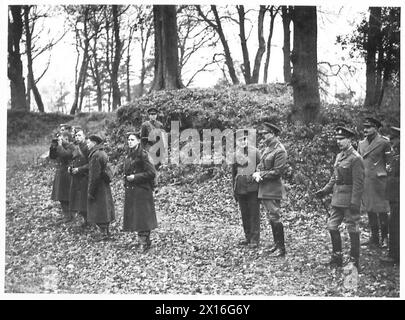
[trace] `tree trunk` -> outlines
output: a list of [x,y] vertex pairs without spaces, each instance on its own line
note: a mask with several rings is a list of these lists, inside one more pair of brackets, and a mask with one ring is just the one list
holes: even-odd
[[378,38],[380,30],[381,12],[381,7],[370,7],[370,12],[368,34],[368,40],[366,44],[366,95],[364,105],[368,108],[373,108],[376,104],[375,96],[376,86],[376,55],[378,43]]
[[265,63],[264,70],[263,82],[266,83],[267,83],[268,71],[270,59],[271,51],[271,43],[273,34],[275,17],[276,17],[277,13],[277,10],[273,7],[275,6],[271,6],[270,9],[270,19],[271,17],[270,24],[270,29],[267,44],[267,50]]
[[245,80],[246,85],[251,83],[251,77],[250,62],[245,31],[245,13],[244,6],[242,5],[237,5],[236,7],[238,12],[239,20],[239,36],[240,38],[243,58],[242,72]]
[[282,14],[283,32],[284,36],[283,45],[283,53],[284,61],[283,68],[284,78],[284,82],[288,83],[291,82],[291,61],[290,56],[291,52],[290,37],[290,26],[292,10],[293,10],[291,6],[281,6]]
[[[84,12],[83,26],[84,40],[83,57],[80,69],[79,74],[76,81],[75,86],[74,100],[69,114],[73,115],[76,113],[77,109],[81,110],[82,103],[83,99],[83,90],[87,71],[89,59],[88,53],[89,49],[89,44],[90,40],[88,34],[88,29],[87,20],[88,22],[89,9],[86,5]],[[76,37],[80,37],[77,30]],[[78,60],[80,54],[78,49]],[[80,97],[80,103],[79,100],[79,95]],[[77,73],[77,68],[76,71]]]
[[294,105],[293,115],[296,121],[301,121],[307,124],[316,120],[320,109],[320,102],[317,67],[317,14],[315,6],[296,6],[293,13],[294,31],[294,47],[292,56],[293,68],[292,82]]
[[[34,96],[39,112],[44,112],[44,105],[40,93],[38,89],[34,78],[33,69],[32,64],[33,66],[32,51],[32,38],[30,26],[29,21],[29,12],[31,7],[27,5],[24,8],[24,21],[25,25],[26,43],[27,66],[28,72],[28,83],[27,87],[32,89]],[[30,90],[27,90],[28,95],[27,104],[29,109],[30,103]]]
[[213,11],[215,18],[216,24],[209,20],[201,10],[201,6],[196,6],[197,9],[199,14],[207,23],[209,25],[217,32],[223,46],[225,58],[225,62],[230,76],[233,84],[239,84],[239,79],[237,78],[235,70],[233,61],[231,56],[229,47],[227,42],[223,31],[221,22],[215,5],[211,5],[211,10]]
[[10,21],[10,15],[8,15],[8,68],[7,72],[10,83],[11,110],[15,110],[30,111],[26,103],[26,92],[23,74],[23,69],[20,51],[20,42],[23,30],[22,11],[22,6],[18,5],[9,6],[12,17],[12,21]]
[[178,89],[183,87],[180,78],[178,70],[177,27],[176,10],[176,5],[154,5],[153,10],[155,34],[155,67],[153,84],[151,90],[165,90]]
[[260,8],[258,18],[258,42],[259,44],[255,59],[253,72],[252,74],[251,83],[258,83],[259,79],[260,69],[262,57],[266,49],[265,46],[265,42],[263,34],[263,28],[264,18],[266,10],[266,6],[260,5]]
[[131,101],[131,96],[130,79],[130,46],[128,43],[127,52],[126,67],[126,90],[127,92],[126,97],[126,101],[129,102]]
[[121,57],[122,43],[120,39],[120,31],[118,17],[118,5],[112,5],[113,21],[113,26],[115,45],[115,49],[114,58],[112,66],[112,94],[113,98],[112,105],[112,111],[116,110],[118,106],[121,106],[121,98],[120,89],[118,83],[118,71],[120,63]]

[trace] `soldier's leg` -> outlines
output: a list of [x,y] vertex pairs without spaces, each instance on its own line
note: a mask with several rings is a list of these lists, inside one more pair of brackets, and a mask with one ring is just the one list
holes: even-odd
[[147,230],[143,231],[138,231],[138,236],[141,248],[141,251],[145,252],[149,249],[151,245],[150,234],[150,230]]
[[245,245],[249,244],[250,240],[250,228],[249,213],[249,209],[248,196],[246,195],[239,195],[238,197],[238,201],[241,213],[242,223],[243,228],[245,236],[245,240],[242,240],[238,243],[241,245]]
[[382,262],[393,264],[399,263],[400,249],[399,244],[400,246],[399,239],[399,203],[395,202],[390,202],[390,207],[389,230],[389,251],[387,256],[379,257]]
[[273,231],[273,235],[275,238],[276,248],[270,256],[277,257],[281,257],[285,256],[286,252],[285,246],[284,229],[283,225],[281,221],[281,217],[280,200],[274,200],[264,199],[263,203],[266,209],[267,215],[269,219],[272,226]]
[[360,218],[360,213],[353,214],[350,210],[351,209],[345,209],[345,218],[347,229],[349,233],[351,246],[350,251],[350,262],[351,262],[358,268],[359,268],[360,246],[360,230],[359,226]]
[[388,213],[384,212],[382,212],[378,214],[379,222],[381,233],[381,245],[383,248],[387,248],[388,246],[388,227],[389,229],[388,222]]
[[249,192],[248,195],[249,228],[250,242],[253,243],[259,244],[260,240],[260,206],[257,192]]
[[73,220],[73,217],[72,213],[69,208],[69,201],[62,201],[61,199],[60,204],[61,202],[62,211],[64,222],[69,222]]
[[331,259],[329,263],[332,267],[341,267],[343,263],[342,246],[341,236],[340,234],[339,227],[343,220],[344,214],[342,208],[332,207],[332,211],[328,219],[327,224],[327,228],[330,234],[332,246],[332,250]]
[[371,234],[370,238],[367,242],[363,243],[364,245],[375,246],[379,246],[379,233],[378,218],[377,213],[373,212],[367,212],[369,224],[369,226]]

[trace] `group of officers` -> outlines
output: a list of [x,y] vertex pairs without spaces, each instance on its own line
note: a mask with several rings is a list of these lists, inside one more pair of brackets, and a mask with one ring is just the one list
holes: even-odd
[[[360,246],[367,245],[371,248],[388,248],[388,255],[379,257],[382,262],[394,264],[399,264],[399,212],[400,128],[392,126],[390,139],[380,134],[381,122],[373,117],[365,117],[363,123],[365,138],[358,142],[357,152],[353,146],[356,133],[346,126],[335,127],[335,139],[340,150],[333,165],[333,173],[326,185],[314,193],[316,197],[321,198],[332,192],[331,211],[328,217],[327,228],[330,234],[332,245],[331,259],[327,263],[332,267],[343,267],[342,241],[339,227],[344,220],[350,237],[350,254],[347,262],[359,269]],[[285,197],[285,191],[282,179],[282,175],[287,165],[287,152],[278,137],[281,130],[275,123],[264,122],[258,131],[264,138],[264,149],[261,153],[253,146],[248,146],[246,136],[236,141],[244,154],[249,150],[257,153],[257,166],[254,174],[238,174],[238,162],[233,165],[233,187],[235,198],[239,203],[245,237],[239,244],[254,248],[259,247],[260,235],[260,202],[264,207],[271,226],[274,242],[267,250],[270,256],[278,258],[286,255],[283,222],[282,224],[280,203]],[[360,229],[361,211],[367,211],[371,239],[360,245]]]
[[[115,209],[110,185],[113,175],[113,171],[104,148],[103,138],[98,134],[92,134],[86,137],[83,127],[61,124],[58,132],[52,141],[49,152],[49,158],[56,161],[56,170],[53,185],[51,199],[60,202],[62,211],[62,216],[58,222],[69,224],[81,220],[81,224],[76,226],[78,231],[83,232],[93,225],[97,225],[99,231],[94,241],[105,241],[114,239],[110,231],[110,225],[115,219]],[[156,171],[148,156],[147,152],[152,142],[148,140],[149,133],[156,128],[164,127],[157,119],[157,108],[149,108],[149,120],[143,122],[140,131],[127,133],[128,151],[123,164],[125,195],[123,227],[123,231],[136,232],[139,240],[135,245],[141,247],[141,251],[146,251],[151,247],[150,231],[157,226],[153,195],[153,189],[155,185]]]
[[[379,258],[385,263],[399,264],[399,212],[400,128],[390,126],[391,134],[389,139],[380,133],[381,122],[373,117],[366,117],[363,122],[364,140],[359,141],[357,151],[352,147],[356,133],[348,127],[338,126],[335,130],[335,138],[340,151],[335,160],[333,174],[328,183],[313,195],[320,198],[332,192],[331,210],[327,224],[332,244],[332,252],[329,264],[333,267],[343,267],[342,241],[339,227],[344,220],[350,237],[350,253],[349,262],[359,269],[360,247],[360,230],[361,210],[367,212],[371,237],[364,246],[389,248],[387,255]],[[108,161],[108,157],[103,148],[103,140],[97,133],[86,137],[82,127],[71,127],[62,123],[57,139],[53,140],[50,149],[50,158],[57,160],[58,165],[53,184],[52,199],[60,201],[63,215],[61,222],[69,223],[75,220],[75,213],[82,217],[82,222],[78,229],[84,230],[92,224],[96,224],[100,231],[98,240],[111,240],[109,225],[115,218],[114,206],[110,185],[112,175]],[[286,194],[282,178],[287,165],[287,151],[279,139],[281,129],[274,123],[265,120],[258,129],[258,133],[263,139],[264,148],[260,151],[254,146],[249,144],[246,136],[239,137],[236,141],[238,147],[234,157],[245,156],[253,151],[256,155],[256,166],[253,174],[238,170],[242,166],[238,160],[232,166],[232,182],[234,196],[240,207],[244,236],[238,244],[254,249],[260,246],[260,203],[265,209],[273,234],[273,244],[266,249],[269,256],[277,258],[286,256],[284,229],[282,218],[281,202]],[[148,111],[149,119],[142,124],[140,132],[127,132],[128,152],[124,161],[124,184],[125,188],[124,219],[124,231],[136,231],[143,251],[149,250],[151,244],[150,231],[157,227],[153,195],[153,189],[156,183],[156,165],[152,163],[149,151],[154,142],[148,139],[150,132],[155,129],[162,129],[163,125],[157,119],[158,110],[151,107]]]

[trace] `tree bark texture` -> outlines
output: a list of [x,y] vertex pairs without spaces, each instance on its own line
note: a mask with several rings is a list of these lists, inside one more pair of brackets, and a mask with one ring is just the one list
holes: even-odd
[[293,68],[292,83],[293,89],[293,93],[295,120],[304,122],[306,124],[316,121],[320,108],[320,101],[317,68],[317,15],[315,6],[295,6],[293,15],[294,29],[294,47],[292,56]]
[[247,41],[245,31],[245,13],[244,6],[242,5],[237,5],[236,7],[238,12],[239,20],[239,35],[241,44],[243,60],[242,71],[245,81],[246,85],[251,83],[251,76],[250,63],[249,54],[247,46]]
[[264,18],[266,10],[266,6],[262,5],[260,5],[260,7],[258,17],[258,47],[255,58],[254,66],[251,79],[251,83],[258,83],[259,80],[260,68],[263,55],[266,49],[265,44],[266,46],[265,40],[263,34],[263,28]]
[[28,5],[24,5],[24,20],[26,40],[26,47],[27,65],[28,73],[27,78],[28,76],[27,83],[27,106],[30,110],[30,89],[32,90],[39,112],[44,112],[44,105],[39,91],[34,78],[33,70],[32,47],[32,37],[30,25],[29,20],[29,12],[31,7]]
[[265,64],[264,68],[263,83],[267,83],[268,72],[270,60],[271,50],[271,44],[274,28],[274,23],[276,15],[278,10],[273,6],[271,6],[270,9],[270,27],[268,39],[267,44],[267,50]]
[[290,6],[281,6],[282,14],[283,32],[284,36],[283,43],[283,53],[284,61],[283,66],[284,82],[288,83],[291,82],[291,61],[290,57],[291,53],[290,32],[290,25],[291,21],[292,7]]
[[180,78],[178,70],[178,49],[176,9],[176,5],[154,5],[153,10],[155,34],[155,67],[153,84],[151,90],[165,90],[178,89],[183,87]]
[[23,69],[20,50],[20,42],[23,30],[22,10],[22,6],[18,5],[8,6],[12,16],[12,21],[10,21],[10,15],[8,15],[8,68],[7,72],[10,83],[11,110],[16,110],[29,111],[26,101],[26,91],[23,74]]
[[378,39],[380,30],[381,12],[381,7],[370,7],[369,25],[368,34],[366,45],[366,95],[364,105],[368,108],[373,108],[376,104],[375,95],[376,87],[376,56],[378,44]]
[[112,66],[112,94],[113,98],[112,105],[112,111],[116,110],[118,106],[121,106],[121,97],[120,90],[118,82],[118,73],[121,57],[122,43],[120,39],[120,28],[118,18],[118,5],[112,5],[113,21],[114,40],[115,44],[115,48],[114,58]]

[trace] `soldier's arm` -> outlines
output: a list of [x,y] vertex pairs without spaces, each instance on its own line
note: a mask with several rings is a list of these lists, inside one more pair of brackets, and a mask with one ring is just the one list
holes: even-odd
[[154,179],[156,175],[156,170],[154,166],[148,156],[146,152],[142,152],[142,156],[144,164],[144,170],[143,172],[135,173],[134,176],[134,180],[132,180],[136,183],[144,183],[150,181]]
[[90,168],[89,172],[88,187],[88,193],[89,197],[94,198],[95,198],[97,187],[98,183],[99,185],[101,174],[101,166],[99,158],[97,154],[95,154],[91,159],[89,168]]
[[274,166],[272,169],[268,170],[260,171],[260,175],[263,180],[271,180],[280,178],[286,166],[287,162],[287,154],[285,151],[281,150],[275,154]]
[[351,204],[352,204],[356,206],[360,206],[360,204],[364,188],[364,167],[363,160],[360,158],[356,158],[353,163],[352,168],[352,191]]
[[62,143],[62,145],[58,145],[56,149],[56,153],[59,158],[66,160],[71,160],[73,156],[73,148],[71,145]]
[[388,142],[384,143],[384,149],[383,147],[384,153],[384,158],[385,164],[390,164],[392,161],[394,155],[394,151],[391,146],[391,144],[387,141]]
[[328,194],[331,193],[336,182],[335,174],[333,173],[327,184],[321,189],[324,194]]

